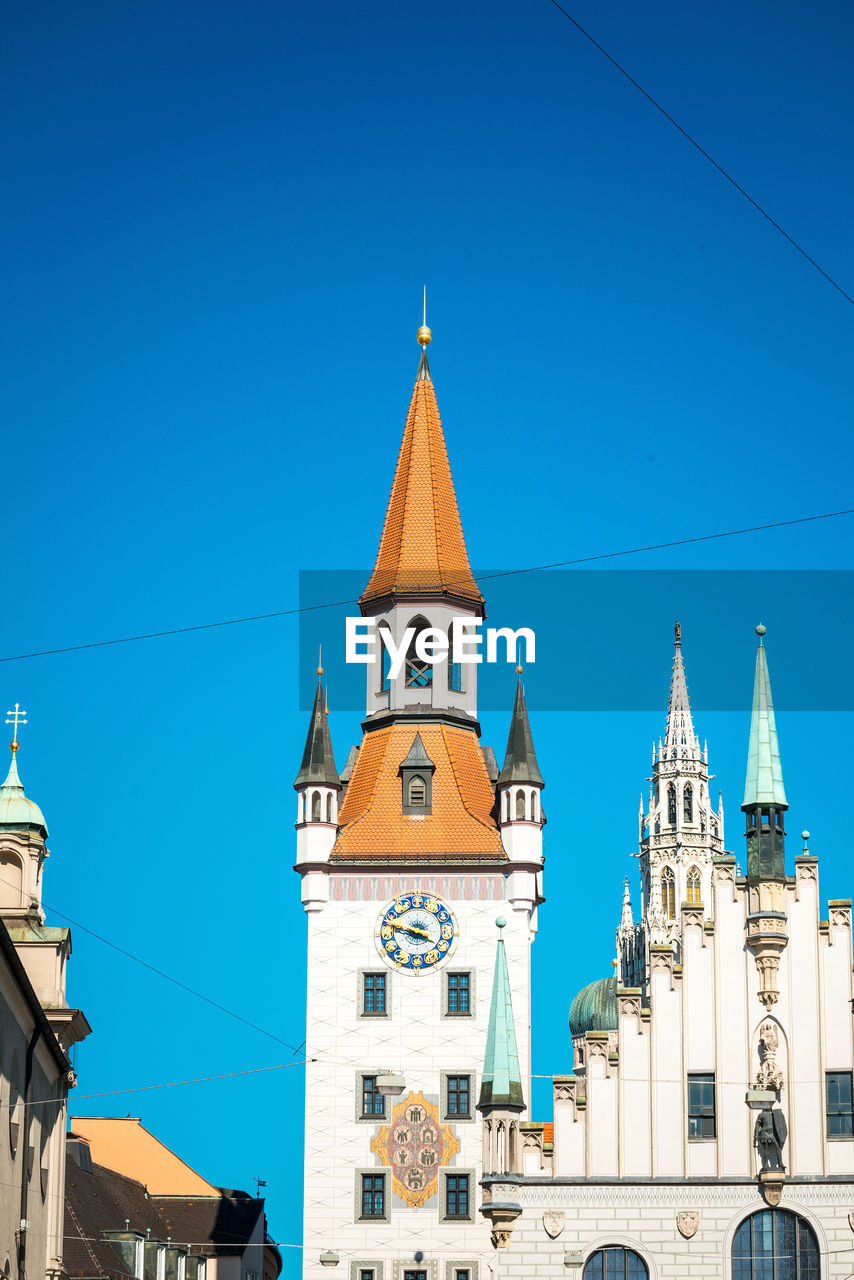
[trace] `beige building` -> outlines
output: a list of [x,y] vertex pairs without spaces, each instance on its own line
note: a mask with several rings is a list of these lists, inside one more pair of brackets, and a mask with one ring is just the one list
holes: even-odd
[[[48,857],[46,824],[39,806],[26,797],[17,771],[17,737],[14,733],[10,770],[0,790],[0,1107],[4,1118],[0,1131],[0,1266],[7,1280],[37,1280],[61,1273],[65,1155],[66,1097],[75,1080],[67,1052],[90,1031],[81,1011],[69,1007],[65,996],[66,968],[71,946],[69,929],[47,927],[41,904],[43,868]],[[15,711],[15,729],[23,713]]]

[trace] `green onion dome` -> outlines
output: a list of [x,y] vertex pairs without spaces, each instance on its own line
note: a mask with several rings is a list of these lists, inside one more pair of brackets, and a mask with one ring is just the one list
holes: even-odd
[[612,976],[589,983],[577,993],[572,1002],[569,1014],[570,1033],[574,1037],[590,1032],[618,1030],[618,1013],[616,997],[616,977]]

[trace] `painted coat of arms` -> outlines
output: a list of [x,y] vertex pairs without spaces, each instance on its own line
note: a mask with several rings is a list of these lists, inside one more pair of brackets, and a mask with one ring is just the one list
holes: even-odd
[[390,1166],[392,1173],[392,1189],[409,1207],[422,1207],[437,1190],[439,1167],[449,1164],[461,1147],[451,1128],[440,1123],[437,1106],[427,1100],[421,1092],[411,1093],[394,1106],[390,1124],[381,1126],[370,1148],[383,1165]]

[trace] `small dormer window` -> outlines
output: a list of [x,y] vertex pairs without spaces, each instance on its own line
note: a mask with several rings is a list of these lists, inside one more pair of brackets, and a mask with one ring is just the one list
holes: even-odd
[[432,781],[435,765],[426,752],[420,733],[416,733],[409,751],[399,767],[402,787],[402,803],[403,813],[414,816],[430,815],[432,808]]

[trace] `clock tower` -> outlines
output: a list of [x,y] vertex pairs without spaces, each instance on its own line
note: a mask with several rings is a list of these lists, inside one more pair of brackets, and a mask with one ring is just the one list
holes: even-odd
[[[363,737],[338,774],[321,689],[314,703],[297,789],[297,863],[308,922],[304,1231],[304,1276],[314,1278],[332,1266],[343,1280],[487,1280],[497,1238],[480,1209],[484,1151],[483,1079],[488,1037],[494,1057],[495,1028],[490,1026],[496,951],[496,919],[501,917],[501,982],[519,1067],[512,1119],[521,1120],[530,1097],[530,957],[542,886],[542,789],[521,682],[517,688],[503,770],[481,740],[477,712],[477,664],[458,665],[416,640],[427,630],[449,635],[454,619],[483,620],[484,601],[469,564],[426,348],[432,336],[425,324],[417,333],[422,350],[374,569],[360,600],[362,615],[376,621],[378,662],[368,666]],[[406,645],[399,671],[389,658]]]

